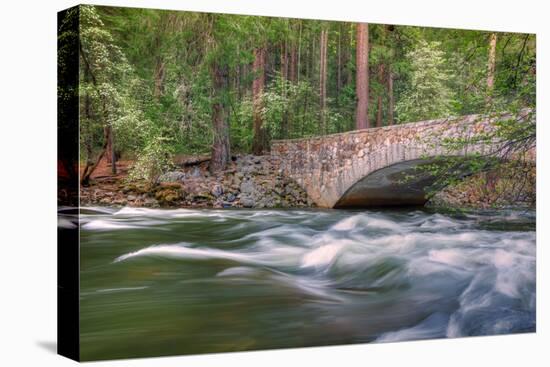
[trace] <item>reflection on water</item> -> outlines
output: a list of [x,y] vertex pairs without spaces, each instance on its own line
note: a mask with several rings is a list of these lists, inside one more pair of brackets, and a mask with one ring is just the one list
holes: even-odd
[[511,212],[453,215],[413,210],[398,211],[270,210],[163,210],[126,208],[119,210],[90,208],[82,217],[81,248],[81,355],[84,360],[338,344],[530,332],[535,331],[535,212]]

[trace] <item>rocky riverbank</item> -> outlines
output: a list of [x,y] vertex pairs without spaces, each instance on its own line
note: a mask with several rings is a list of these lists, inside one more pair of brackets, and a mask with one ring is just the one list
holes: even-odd
[[484,209],[507,208],[511,207],[516,208],[534,208],[536,204],[536,168],[534,166],[501,165],[498,169],[487,172],[483,172],[475,174],[466,178],[457,184],[448,186],[438,192],[430,199],[426,205],[430,207],[435,207],[457,209]]
[[209,174],[207,161],[187,166],[183,166],[160,176],[158,185],[151,187],[143,183],[128,183],[124,176],[112,178],[108,177],[95,180],[92,186],[81,188],[81,205],[87,206],[94,205],[117,206],[160,207],[173,208],[177,207],[204,208],[288,208],[313,207],[314,203],[308,198],[306,193],[296,182],[283,176],[279,170],[277,162],[270,156],[259,156],[245,155],[235,157],[224,172],[215,175]]

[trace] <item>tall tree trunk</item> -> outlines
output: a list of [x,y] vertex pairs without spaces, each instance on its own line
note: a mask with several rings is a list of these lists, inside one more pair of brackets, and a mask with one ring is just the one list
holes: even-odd
[[296,82],[297,78],[297,49],[296,45],[293,41],[290,47],[289,71],[289,80],[294,83]]
[[[114,133],[111,125],[106,122],[104,126],[104,135],[106,140],[105,157],[107,163],[111,164],[111,170],[112,174],[117,174],[116,162],[116,158],[114,140]],[[106,111],[105,102],[103,100],[103,110]],[[107,117],[105,115],[105,121],[107,121]]]
[[394,121],[394,105],[393,84],[393,74],[390,68],[388,68],[387,75],[387,82],[388,104],[388,113],[387,117],[388,125],[393,125]]
[[114,136],[114,132],[112,128],[112,126],[109,126],[110,131],[109,138],[110,152],[111,172],[114,175],[118,174],[117,173],[117,168],[116,163],[117,159],[115,149]]
[[[280,62],[281,66],[282,89],[283,99],[286,99],[287,95],[287,82],[290,78],[290,69],[288,53],[288,41],[285,36],[285,40],[281,44]],[[280,134],[280,137],[284,139],[287,138],[288,134],[289,125],[288,106],[285,106],[285,110],[282,115]]]
[[[104,127],[104,137],[108,137],[106,153],[105,152],[105,157],[108,164],[111,164],[111,166],[115,166],[116,162],[116,158],[114,152],[114,144],[113,137],[112,128],[109,124]],[[116,174],[116,168],[114,170]]]
[[357,97],[356,114],[356,129],[364,129],[369,127],[368,114],[369,92],[368,69],[368,23],[357,23],[356,34],[357,39],[356,42],[356,93]]
[[[388,103],[387,108],[387,122],[386,122],[388,126],[393,125],[394,121],[394,106],[393,83],[393,77],[392,67],[393,57],[389,56],[387,60],[386,71],[385,75],[386,79],[386,90],[388,97],[387,99]],[[388,48],[393,48],[393,41],[392,43],[393,36],[394,26],[390,25],[385,25],[384,30],[384,40]]]
[[347,22],[344,28],[344,35],[342,55],[342,63],[343,67],[342,74],[342,87],[343,87],[349,84],[351,80],[351,76],[349,71],[350,51],[352,47],[353,38],[352,36],[352,32],[350,32],[349,24]]
[[338,40],[337,53],[337,73],[336,94],[336,98],[338,102],[338,100],[339,94],[342,87],[342,37],[343,23],[340,23],[339,26]]
[[381,87],[378,94],[377,99],[377,113],[376,126],[381,128],[382,124],[383,110],[382,111],[383,97],[384,73],[384,69],[385,67],[383,63],[378,64],[378,81]]
[[320,98],[321,120],[321,130],[324,135],[327,131],[326,120],[326,94],[327,66],[327,55],[328,33],[328,29],[324,29],[321,31],[320,46],[320,73],[319,78]]
[[301,68],[300,70],[301,62],[301,56],[302,26],[302,22],[300,19],[299,24],[298,41],[297,52],[297,56],[296,75],[296,82],[300,82],[300,76]]
[[316,52],[316,41],[315,37],[312,37],[310,48],[309,58],[310,58],[309,62],[310,64],[309,69],[309,73],[308,78],[313,81],[316,70],[316,56],[315,58]]
[[158,101],[160,97],[163,93],[164,86],[165,68],[165,64],[161,58],[160,55],[157,59],[155,66],[154,77],[154,89],[153,94],[154,98]]
[[85,170],[82,175],[81,184],[88,187],[91,176],[94,172],[105,155],[108,150],[108,146],[110,139],[109,135],[111,130],[109,129],[104,129],[104,143],[100,154],[97,158],[95,163],[91,166],[86,166]]
[[214,137],[209,168],[210,172],[214,173],[219,172],[225,169],[230,159],[229,126],[228,126],[225,97],[224,95],[227,91],[229,79],[228,67],[214,62],[211,69],[213,83],[214,95],[212,107],[212,118]]
[[[242,75],[242,65],[239,61],[238,64],[234,69],[233,76],[233,83],[232,90],[237,92],[237,99],[240,101],[242,97],[241,93]],[[237,46],[237,54],[241,54],[240,48],[241,47]]]
[[497,37],[496,33],[492,33],[490,37],[489,48],[488,62],[487,83],[487,97],[486,101],[488,105],[492,103],[492,96],[494,89],[495,66],[496,62],[496,47]]
[[155,56],[155,65],[153,79],[154,77],[153,96],[157,102],[164,93],[164,85],[166,65],[162,55],[163,42],[165,35],[173,21],[173,16],[165,12],[160,15],[158,22],[155,28],[155,37],[153,49],[151,50]]
[[[84,172],[93,164],[92,158],[93,150],[92,148],[93,144],[93,130],[91,126],[91,122],[93,119],[91,100],[89,93],[90,92],[86,92],[84,100],[84,109],[86,120],[85,124],[86,132],[84,139],[85,148],[86,154],[86,164]],[[90,78],[88,69],[84,67],[84,75],[86,82],[90,82]]]
[[306,80],[307,81],[311,81],[311,69],[310,71],[311,65],[310,61],[311,57],[312,47],[306,40],[305,55],[306,56],[304,61],[305,65],[305,72],[304,76]]
[[287,42],[285,38],[285,41],[281,43],[280,50],[280,67],[281,77],[285,80],[289,79],[288,78],[288,67],[287,46]]
[[254,132],[253,145],[253,153],[256,155],[261,155],[265,149],[266,141],[265,130],[263,126],[262,111],[262,98],[265,82],[265,47],[259,47],[254,50],[254,59],[252,67],[254,78],[252,87],[253,97],[253,128]]
[[[91,101],[90,97],[88,93],[86,93],[84,101],[84,108],[86,120],[85,124],[80,126],[84,126],[86,129],[86,133],[84,137],[84,141],[86,154],[86,164],[84,169],[82,173],[82,177],[85,177],[88,173],[89,169],[93,166],[92,156],[93,152],[92,147],[92,133],[91,122],[92,118]],[[84,76],[86,77],[87,72]]]
[[243,72],[243,65],[239,63],[236,74],[236,85],[237,95],[239,102],[242,98],[242,90],[243,80],[242,76]]

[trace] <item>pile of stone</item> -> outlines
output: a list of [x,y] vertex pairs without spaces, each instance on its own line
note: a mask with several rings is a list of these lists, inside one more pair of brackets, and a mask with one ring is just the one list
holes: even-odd
[[197,166],[166,173],[159,178],[160,184],[156,194],[157,199],[160,205],[169,206],[211,207],[217,208],[230,207],[260,208],[293,207],[308,207],[312,205],[304,191],[293,181],[282,176],[277,166],[269,156],[255,156],[248,155],[236,157],[230,164],[227,170],[217,175],[209,174],[205,165],[201,167]]
[[276,163],[271,156],[257,156],[247,155],[235,157],[224,172],[215,175],[209,174],[207,161],[196,165],[184,166],[177,170],[165,173],[159,177],[159,183],[153,187],[148,187],[143,184],[113,183],[109,186],[99,185],[81,189],[81,205],[92,205],[163,207],[225,208],[297,208],[314,206],[303,189],[294,181],[283,176]]

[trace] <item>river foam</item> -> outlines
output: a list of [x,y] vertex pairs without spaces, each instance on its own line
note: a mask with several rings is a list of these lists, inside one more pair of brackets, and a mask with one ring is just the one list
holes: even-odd
[[[88,216],[82,229],[89,232],[163,229],[168,237],[176,231],[183,241],[154,243],[134,249],[111,259],[113,266],[136,267],[138,258],[162,268],[161,259],[169,259],[212,271],[208,281],[219,285],[240,283],[242,287],[260,284],[282,289],[292,289],[307,300],[303,307],[313,308],[326,318],[318,321],[341,326],[348,318],[353,321],[345,328],[359,340],[382,342],[473,335],[484,335],[531,331],[535,329],[535,233],[529,225],[522,230],[509,231],[490,229],[497,224],[505,228],[508,222],[517,226],[531,223],[532,218],[520,215],[475,214],[455,216],[417,211],[407,212],[287,211],[161,210],[126,208],[112,214]],[[210,232],[192,238],[190,228],[200,223]]]

